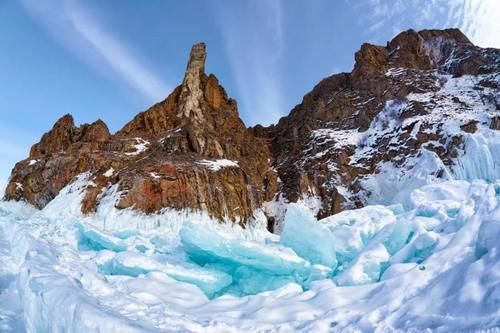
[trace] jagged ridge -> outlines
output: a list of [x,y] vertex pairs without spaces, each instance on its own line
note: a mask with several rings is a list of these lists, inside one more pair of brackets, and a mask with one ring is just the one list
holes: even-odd
[[[373,196],[373,190],[367,182],[370,176],[379,172],[386,161],[403,171],[414,167],[413,157],[418,157],[427,151],[437,155],[444,165],[433,171],[440,178],[446,168],[453,165],[464,148],[464,134],[445,130],[446,119],[455,119],[462,127],[462,133],[474,132],[483,125],[498,130],[500,50],[475,47],[458,29],[404,31],[383,47],[364,43],[355,56],[356,62],[352,72],[337,74],[323,80],[285,117],[276,125],[265,128],[261,126],[247,129],[239,117],[235,101],[229,98],[214,75],[207,76],[204,71],[206,52],[202,43],[193,46],[183,82],[163,101],[138,115],[112,136],[102,122],[75,127],[71,116],[62,117],[30,152],[30,157],[15,166],[5,197],[10,200],[26,200],[41,208],[80,173],[90,171],[94,177],[81,208],[85,212],[94,211],[109,187],[115,185],[121,194],[116,203],[117,208],[133,207],[147,213],[155,212],[167,207],[178,209],[204,209],[217,218],[229,217],[243,221],[251,217],[255,210],[274,198],[296,201],[304,197],[317,196],[322,204],[316,211],[322,218],[346,208],[365,205]],[[266,209],[271,221],[279,216],[271,209]],[[442,112],[439,102],[457,112]],[[462,90],[449,91],[451,84],[462,85]],[[470,98],[460,98],[465,92]]]
[[94,181],[89,187],[81,209],[87,213],[95,210],[106,188],[116,184],[120,193],[115,207],[122,208],[133,207],[147,213],[157,212],[163,208],[206,210],[213,216],[245,220],[266,200],[270,200],[276,191],[276,174],[270,167],[270,153],[265,139],[254,137],[246,128],[238,115],[236,102],[229,98],[214,75],[207,76],[204,71],[206,53],[204,43],[193,46],[183,82],[166,99],[138,115],[114,135],[110,135],[105,124],[101,120],[93,124],[75,127],[72,116],[67,115],[58,120],[51,131],[43,135],[41,141],[33,146],[29,158],[18,163],[14,169],[6,193],[6,199],[27,200],[41,209],[56,196],[62,188],[83,172],[91,172]]

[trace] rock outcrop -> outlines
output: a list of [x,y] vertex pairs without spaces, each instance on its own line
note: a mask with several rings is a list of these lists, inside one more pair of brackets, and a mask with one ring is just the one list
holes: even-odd
[[440,30],[406,31],[397,36],[385,46],[364,44],[354,57],[356,61],[352,73],[340,73],[324,79],[285,117],[281,118],[277,125],[266,128],[256,128],[258,135],[271,139],[277,169],[282,183],[282,194],[292,202],[303,196],[319,196],[323,204],[319,216],[328,216],[346,208],[360,207],[367,203],[374,189],[365,180],[378,173],[384,163],[391,163],[395,170],[410,170],[415,166],[411,159],[428,151],[437,154],[445,165],[452,165],[459,149],[463,148],[462,134],[447,132],[444,125],[450,119],[462,125],[463,133],[475,131],[477,124],[497,126],[500,72],[500,50],[480,48],[474,45],[457,29]]
[[26,200],[41,208],[56,196],[61,189],[83,172],[90,172],[92,184],[88,187],[81,209],[86,213],[94,211],[110,187],[115,185],[120,195],[115,207],[122,209],[132,207],[146,213],[157,212],[164,208],[206,210],[213,216],[219,218],[227,217],[244,223],[263,202],[271,200],[277,191],[277,174],[271,167],[272,159],[266,138],[256,138],[245,126],[239,117],[236,102],[229,98],[214,75],[207,76],[204,70],[206,54],[204,43],[193,45],[183,82],[166,99],[138,115],[114,135],[110,135],[106,125],[101,121],[75,128],[72,116],[67,115],[58,120],[51,131],[43,135],[41,141],[32,147],[29,158],[15,165],[6,194],[8,200]]
[[[78,175],[87,172],[91,181],[82,204],[82,212],[91,213],[109,193],[119,193],[115,205],[119,209],[132,208],[148,213],[157,212],[164,208],[203,210],[218,218],[226,217],[245,223],[262,204],[276,200],[294,201],[314,196],[322,203],[317,212],[320,217],[331,215],[343,209],[362,206],[377,194],[374,178],[391,166],[401,179],[412,173],[426,154],[434,154],[441,163],[429,176],[443,177],[452,170],[457,158],[463,151],[466,136],[484,128],[499,129],[500,50],[480,48],[474,45],[457,29],[405,31],[383,46],[363,44],[355,56],[355,65],[352,72],[333,75],[320,81],[290,113],[273,126],[246,128],[239,117],[236,102],[227,95],[215,76],[205,74],[206,49],[203,43],[193,45],[183,82],[165,100],[140,113],[115,134],[111,135],[102,121],[76,127],[71,116],[65,115],[32,147],[29,158],[15,165],[5,196],[10,200],[26,200],[41,209]],[[268,209],[270,220],[278,217]]]

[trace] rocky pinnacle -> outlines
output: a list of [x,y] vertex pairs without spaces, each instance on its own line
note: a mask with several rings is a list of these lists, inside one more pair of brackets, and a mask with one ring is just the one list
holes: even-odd
[[200,99],[203,98],[203,91],[201,85],[201,79],[205,72],[204,71],[206,55],[206,48],[204,43],[199,43],[194,45],[193,45],[182,85],[182,88],[180,98],[180,103],[181,107],[179,109],[178,116],[181,117],[192,118],[195,120],[201,120],[203,117],[200,103]]
[[[290,113],[275,125],[266,128],[259,126],[248,129],[239,117],[236,101],[230,98],[215,76],[205,74],[206,46],[201,42],[192,47],[183,81],[163,100],[137,115],[115,134],[111,134],[102,120],[76,127],[71,116],[63,116],[32,148],[29,157],[17,163],[12,172],[5,196],[6,200],[23,200],[43,209],[64,187],[83,175],[89,179],[82,205],[82,213],[95,213],[105,196],[112,196],[117,209],[132,208],[148,214],[168,209],[187,210],[202,210],[219,219],[229,218],[244,224],[252,217],[255,211],[274,199],[281,198],[290,202],[313,196],[322,200],[318,216],[325,217],[348,208],[362,207],[372,195],[378,195],[366,180],[379,171],[382,164],[391,163],[398,172],[411,172],[411,161],[425,152],[437,155],[445,166],[452,166],[463,147],[465,134],[444,132],[440,123],[453,116],[459,120],[463,132],[471,133],[482,127],[500,129],[497,74],[500,70],[500,50],[480,48],[472,44],[458,29],[440,30],[404,31],[384,46],[364,44],[356,54],[353,72],[332,75],[318,83]],[[271,229],[282,217],[281,210],[272,208],[267,212]],[[375,132],[376,126],[385,126],[388,111],[395,124],[391,131]],[[444,169],[432,171],[437,178]],[[482,113],[479,123],[476,109]]]

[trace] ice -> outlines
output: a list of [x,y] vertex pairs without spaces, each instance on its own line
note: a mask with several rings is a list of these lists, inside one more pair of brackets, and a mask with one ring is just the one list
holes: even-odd
[[406,194],[406,203],[386,206],[372,205],[316,220],[306,202],[285,205],[287,211],[282,236],[267,234],[264,222],[255,220],[245,229],[235,225],[218,223],[203,213],[165,211],[154,216],[144,216],[129,210],[117,211],[113,205],[119,193],[111,187],[105,191],[106,197],[95,215],[83,216],[77,208],[91,179],[90,175],[82,175],[41,212],[23,203],[0,202],[0,331],[25,332],[283,332],[464,331],[488,330],[500,326],[500,248],[500,184],[498,180],[451,180],[422,185]]
[[161,272],[174,279],[180,281],[190,283],[198,287],[210,297],[214,296],[217,292],[230,285],[232,281],[231,276],[219,271],[207,269],[203,269],[194,265],[176,265],[166,262],[162,262],[152,257],[139,253],[128,252],[117,254],[109,260],[104,262],[99,265],[99,269],[101,273],[111,275],[124,275],[133,277],[137,277],[152,272]]
[[120,239],[94,229],[88,227],[81,223],[80,222],[77,226],[79,233],[79,238],[78,243],[79,249],[84,250],[93,250],[98,251],[103,249],[107,249],[118,252],[127,250],[126,244]]
[[354,260],[350,266],[346,270],[339,274],[336,280],[338,284],[345,286],[364,284],[378,281],[384,269],[388,264],[390,256],[385,247],[381,244],[377,244],[371,248],[365,250],[357,257]]
[[[495,209],[494,209],[485,216],[483,220],[480,228],[478,234],[475,250],[476,256],[479,258],[485,255],[489,252],[500,253],[500,205],[497,205]],[[500,196],[500,184],[497,184],[495,188],[496,193],[497,197]]]
[[298,204],[289,204],[285,217],[285,225],[280,238],[280,244],[288,247],[292,249],[300,256],[315,264],[321,264],[335,269],[337,262],[335,254],[335,248],[333,242],[333,236],[326,227],[316,221],[311,211]]
[[[426,185],[447,180],[453,179],[452,174],[435,153],[424,149],[418,157],[409,157],[407,163],[411,165],[411,171],[396,167],[390,162],[383,162],[379,164],[379,173],[370,176],[365,179],[361,180],[363,187],[367,190],[372,194],[366,199],[368,203],[372,205],[377,204],[387,205],[396,204],[402,204],[405,208],[409,208],[410,195],[412,191]],[[442,179],[438,179],[435,175],[439,170],[443,170]]]
[[[330,270],[326,267],[311,265],[311,263],[295,254],[291,249],[275,244],[263,244],[253,241],[247,241],[228,234],[223,234],[210,229],[205,226],[196,224],[185,224],[180,233],[182,243],[191,260],[201,265],[215,267],[233,274],[233,281],[236,286],[232,291],[239,294],[244,293],[251,294],[267,289],[263,283],[256,283],[260,279],[264,280],[271,279],[270,286],[281,285],[293,281],[306,287],[314,279],[324,278]],[[245,285],[245,281],[252,285]]]
[[437,242],[439,237],[435,233],[429,232],[428,233],[424,232],[416,237],[413,237],[410,243],[409,243],[394,255],[389,262],[394,263],[404,263],[413,262],[420,263],[424,261],[430,254]]
[[486,130],[478,133],[470,134],[465,134],[464,146],[465,148],[461,156],[457,159],[457,163],[452,169],[457,179],[472,180],[477,179],[481,179],[492,182],[500,178],[500,131]]
[[395,215],[391,210],[381,206],[368,206],[357,210],[345,211],[319,221],[320,224],[329,229],[332,235],[332,242],[334,243],[336,254],[338,261],[338,269],[341,270],[362,251],[369,243],[372,238],[376,236],[383,227],[395,221]]

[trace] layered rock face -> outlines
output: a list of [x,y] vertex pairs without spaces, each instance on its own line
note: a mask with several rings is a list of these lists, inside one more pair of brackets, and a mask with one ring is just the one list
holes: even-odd
[[204,44],[200,43],[193,46],[183,82],[163,101],[138,115],[114,135],[110,135],[106,125],[101,121],[75,128],[72,116],[67,115],[58,120],[51,131],[43,135],[41,141],[32,147],[29,158],[18,163],[14,168],[6,193],[6,199],[25,200],[41,208],[56,196],[60,190],[81,173],[90,172],[91,182],[82,205],[82,210],[86,213],[94,211],[109,189],[115,184],[120,195],[115,205],[121,209],[131,207],[147,213],[157,212],[164,208],[203,210],[218,218],[227,217],[244,222],[265,201],[271,200],[277,189],[277,175],[271,168],[271,156],[266,139],[254,137],[238,116],[236,101],[229,98],[214,75],[207,76],[204,71],[206,53]]
[[[120,193],[115,205],[119,209],[131,207],[147,213],[157,212],[164,208],[205,210],[217,218],[227,217],[244,222],[265,203],[277,200],[296,201],[302,198],[315,197],[322,203],[317,212],[320,217],[331,215],[343,209],[362,206],[376,198],[381,189],[376,184],[377,175],[397,178],[398,186],[404,186],[402,180],[417,174],[418,167],[430,153],[440,161],[430,173],[416,177],[448,177],[457,165],[466,148],[468,135],[486,128],[499,130],[500,50],[479,48],[471,43],[458,29],[441,30],[405,31],[383,46],[363,44],[355,56],[356,62],[352,72],[337,74],[324,79],[285,117],[275,125],[266,128],[259,126],[247,129],[239,117],[236,102],[229,98],[214,75],[206,75],[204,70],[206,54],[204,43],[193,46],[183,82],[164,100],[138,115],[113,136],[102,121],[76,128],[70,115],[63,117],[32,147],[29,158],[16,164],[5,197],[11,200],[25,200],[41,208],[56,196],[60,190],[80,174],[87,172],[91,180],[81,207],[84,212],[92,212],[109,193]],[[277,213],[267,208],[270,218]]]
[[[364,43],[355,56],[356,62],[352,72],[337,74],[322,80],[291,112],[274,126],[254,129],[256,133],[271,140],[273,153],[276,158],[276,167],[283,183],[282,194],[291,201],[295,201],[305,194],[319,196],[322,202],[319,216],[328,216],[343,209],[363,206],[379,191],[368,180],[390,166],[395,170],[389,177],[409,177],[418,165],[418,159],[428,153],[436,154],[444,165],[436,170],[437,176],[443,176],[445,169],[453,169],[454,160],[464,148],[464,134],[476,130],[476,124],[495,128],[500,108],[500,50],[480,48],[474,45],[457,29],[441,30],[407,31],[398,35],[384,47]],[[457,131],[451,130],[451,124],[461,126]]]

